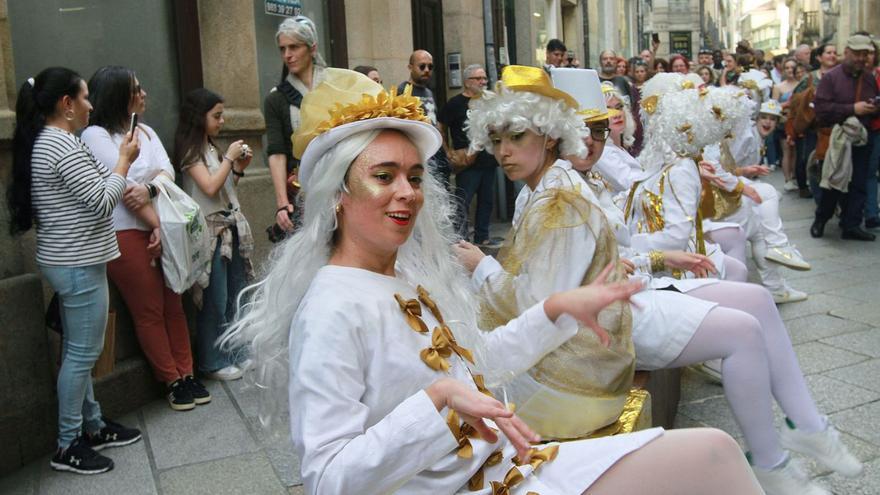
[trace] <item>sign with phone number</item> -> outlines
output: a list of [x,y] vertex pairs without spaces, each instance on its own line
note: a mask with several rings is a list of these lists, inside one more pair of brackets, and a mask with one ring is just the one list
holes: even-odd
[[271,15],[275,15],[288,17],[292,17],[300,15],[302,11],[302,3],[298,0],[264,0],[265,13]]

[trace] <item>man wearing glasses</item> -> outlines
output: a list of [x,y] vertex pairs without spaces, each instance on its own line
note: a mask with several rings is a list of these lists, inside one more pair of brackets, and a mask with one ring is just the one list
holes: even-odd
[[[402,94],[407,84],[412,85],[412,95],[419,98],[425,114],[434,126],[439,128],[437,117],[437,107],[433,93],[429,86],[431,82],[434,67],[432,55],[428,51],[419,49],[413,52],[410,57],[408,67],[410,74],[410,79],[398,85],[398,94]],[[432,159],[433,165],[430,169],[434,172],[436,177],[448,188],[451,171],[445,151],[442,147]]]
[[470,143],[465,128],[468,118],[467,113],[471,99],[480,97],[489,82],[485,70],[480,64],[471,64],[464,69],[464,89],[462,93],[451,98],[443,108],[439,115],[440,129],[453,170],[456,174],[456,193],[459,209],[456,224],[462,238],[468,239],[470,204],[475,194],[477,198],[473,242],[480,247],[494,249],[501,245],[492,241],[489,236],[489,229],[494,201],[494,188],[497,165],[495,158],[491,154],[481,151],[476,154],[467,154]]

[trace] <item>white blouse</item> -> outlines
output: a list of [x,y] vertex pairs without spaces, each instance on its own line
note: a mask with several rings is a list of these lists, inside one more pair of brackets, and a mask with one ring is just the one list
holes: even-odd
[[[435,371],[422,361],[419,353],[431,345],[431,332],[419,333],[410,328],[394,294],[410,299],[416,298],[416,288],[401,275],[391,277],[360,269],[327,265],[318,271],[292,322],[290,345],[290,389],[291,431],[295,449],[302,460],[301,470],[307,494],[375,493],[491,493],[490,481],[503,481],[515,452],[503,436],[493,445],[479,439],[470,439],[474,454],[468,459],[456,455],[459,444],[447,425],[445,410],[438,412],[424,389],[441,377],[449,376],[475,387],[465,361],[452,353],[449,371]],[[529,466],[519,468],[526,479],[511,490],[515,495],[537,490],[544,495],[555,493],[581,493],[619,458],[661,434],[659,429],[594,441],[573,442],[560,445],[559,455],[533,472]],[[541,302],[503,327],[481,335],[486,349],[487,367],[503,367],[517,374],[534,365],[541,357],[573,336],[578,324],[565,314],[554,323],[547,319]],[[466,485],[471,477],[499,448],[503,451],[503,462],[485,469],[482,490],[470,492]],[[421,317],[429,329],[439,326],[437,321],[424,306]],[[424,281],[426,290],[430,291],[430,281]]]
[[[156,132],[150,127],[144,124],[139,124],[138,128],[143,132],[139,135],[141,148],[137,159],[131,165],[125,181],[131,185],[148,183],[159,174],[163,172],[173,179],[175,175],[174,170],[167,153]],[[98,159],[109,168],[115,167],[119,157],[119,147],[124,136],[120,134],[110,134],[105,128],[98,126],[89,126],[83,132],[81,138],[89,147]],[[113,210],[113,223],[116,231],[133,229],[145,231],[151,230],[147,224],[139,218],[120,201]]]

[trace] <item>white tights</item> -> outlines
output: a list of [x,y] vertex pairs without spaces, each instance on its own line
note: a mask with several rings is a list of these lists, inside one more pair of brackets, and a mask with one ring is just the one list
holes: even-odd
[[704,428],[667,431],[660,437],[619,460],[591,485],[584,495],[598,495],[647,493],[655,495],[749,495],[762,493],[737,444],[730,436],[718,430]]
[[722,281],[718,283],[692,290],[686,295],[719,303],[701,323],[693,337],[670,367],[680,367],[715,359],[722,358],[722,372],[725,395],[752,454],[753,461],[756,466],[769,469],[779,464],[784,458],[774,423],[771,401],[774,397],[786,415],[800,429],[808,433],[825,430],[825,424],[810,394],[785,327],[769,292],[759,285],[735,282]]
[[747,239],[745,231],[739,227],[724,227],[707,233],[706,237],[714,243],[718,244],[723,252],[744,264],[746,263],[746,241]]

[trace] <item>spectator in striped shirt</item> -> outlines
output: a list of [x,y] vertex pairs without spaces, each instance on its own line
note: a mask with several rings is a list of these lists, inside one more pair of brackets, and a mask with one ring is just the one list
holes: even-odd
[[57,382],[59,423],[58,448],[50,463],[53,469],[83,474],[104,473],[113,468],[113,461],[97,453],[99,449],[134,443],[142,437],[139,431],[105,419],[94,397],[90,372],[102,350],[108,310],[107,262],[119,256],[111,215],[126,186],[124,178],[140,150],[138,136],[127,132],[119,147],[119,157],[112,171],[96,159],[89,149],[74,133],[87,125],[91,108],[86,83],[77,73],[65,68],[48,68],[21,86],[16,105],[16,127],[13,140],[13,178],[8,197],[12,216],[11,229],[14,234],[23,233],[36,224],[37,263],[42,273],[59,296],[63,329],[62,361]]

